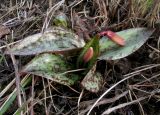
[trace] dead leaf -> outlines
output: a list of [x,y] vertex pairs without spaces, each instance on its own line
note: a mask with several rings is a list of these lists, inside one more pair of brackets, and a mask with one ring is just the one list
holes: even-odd
[[0,25],[0,38],[4,36],[5,35],[9,34],[10,33],[10,29],[7,27],[3,25]]

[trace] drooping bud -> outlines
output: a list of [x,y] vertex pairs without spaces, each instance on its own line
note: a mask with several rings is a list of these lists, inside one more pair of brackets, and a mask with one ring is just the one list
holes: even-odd
[[113,41],[118,44],[118,45],[123,46],[125,45],[125,41],[122,37],[111,31],[105,31],[103,32],[102,32],[98,35],[103,36],[104,36],[104,35],[108,37]]
[[94,50],[93,52],[93,47],[89,47],[85,54],[84,53],[83,59],[86,64],[93,56]]

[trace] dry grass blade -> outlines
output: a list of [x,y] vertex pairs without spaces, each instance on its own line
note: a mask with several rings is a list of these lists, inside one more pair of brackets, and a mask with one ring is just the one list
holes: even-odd
[[51,97],[51,104],[54,108],[56,112],[58,112],[58,108],[55,106],[52,96],[51,84],[49,80],[47,80],[49,91],[49,93]]
[[[17,62],[16,64],[16,60],[13,54],[10,54],[10,56],[12,60],[13,65],[15,70],[16,81],[17,95],[18,99],[17,97],[18,101],[18,106],[21,107],[22,103],[21,91],[20,84],[20,78]],[[6,42],[2,41],[0,41],[6,44],[8,51],[10,51],[10,48]]]
[[136,1],[138,0],[132,0],[131,3],[132,14],[131,14],[132,16],[130,17],[134,17],[134,19],[138,20],[136,21],[141,20],[146,20],[149,24],[150,26],[154,25],[155,22],[156,24],[156,20],[157,20],[159,16],[158,12],[160,12],[160,7],[159,9],[160,3],[160,1],[156,0],[157,1],[153,0],[142,0]]
[[84,92],[84,89],[82,89],[82,90],[79,97],[78,102],[78,115],[80,115],[79,112],[80,102]]
[[[128,91],[126,91],[112,98],[107,98],[109,99],[104,98],[99,102],[97,103],[96,107],[102,105],[110,103],[112,103],[127,95],[128,93]],[[80,111],[80,115],[84,115],[85,113],[91,109],[92,105],[95,101],[95,99],[93,100],[85,101],[80,103],[80,107],[83,108],[84,106],[88,107],[85,109]]]
[[153,79],[155,79],[159,77],[160,77],[160,73],[159,73],[155,75],[150,77],[151,78],[145,79],[145,80],[138,83],[137,84],[137,85],[142,84],[149,81],[149,82]]
[[[0,114],[3,115],[9,108],[10,110],[10,107],[13,102],[16,98],[17,93],[17,89],[15,89],[17,88],[13,89],[12,94],[11,92],[5,101],[0,107]],[[30,80],[31,80],[29,75],[27,75],[22,79],[21,83],[22,87],[25,87],[28,83],[29,85]],[[20,108],[22,108],[21,106]]]
[[136,71],[130,73],[123,76],[125,77],[138,73],[142,72],[143,71],[157,67],[159,67],[160,65],[160,64],[154,64],[150,66]]
[[50,9],[47,13],[46,15],[47,15],[44,22],[42,29],[42,34],[46,28],[47,29],[54,14],[56,10],[57,10],[64,4],[65,0],[62,0],[56,4],[51,8]]
[[[139,102],[138,101],[139,108],[141,112],[142,115],[146,115],[145,114],[142,104]],[[133,94],[137,101],[138,98],[134,92],[132,91]],[[132,99],[131,101],[133,101]]]
[[2,98],[2,97],[12,86],[15,82],[15,79],[14,79],[3,89],[0,93],[0,98]]
[[46,87],[43,76],[42,78],[42,81],[44,89],[44,102],[45,106],[44,104],[45,108],[45,111],[46,115],[50,114],[48,112],[46,100]]
[[34,97],[34,93],[35,89],[34,91],[35,78],[36,77],[32,76],[32,83],[31,96],[32,94],[31,101],[31,110],[30,114],[33,115],[34,115],[33,103]]
[[149,97],[147,95],[146,97],[142,97],[137,99],[130,102],[125,103],[121,104],[118,104],[120,105],[107,109],[104,113],[103,111],[102,115],[107,115],[114,111],[116,111],[116,110],[124,107],[132,104],[137,103],[140,101],[144,100],[145,99]]
[[20,41],[13,42],[9,44],[1,46],[0,49],[0,50],[7,47],[7,45],[10,46],[15,44],[23,40],[18,40]]
[[[10,55],[14,66],[16,79],[16,86],[17,90],[18,102],[19,107],[23,106],[22,105],[22,100],[21,93],[20,82],[20,78],[17,62],[16,64],[16,60],[14,56],[15,55],[10,54],[12,55]],[[10,52],[10,48],[8,46],[8,48]]]

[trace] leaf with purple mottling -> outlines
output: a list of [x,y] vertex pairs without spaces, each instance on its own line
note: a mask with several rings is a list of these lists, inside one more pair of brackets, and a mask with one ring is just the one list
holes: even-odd
[[43,77],[54,81],[61,84],[66,85],[73,85],[78,79],[78,75],[74,74],[75,73],[67,72],[73,69],[72,68],[69,63],[67,63],[65,59],[60,56],[52,54],[44,53],[46,54],[43,54],[39,55],[32,60],[22,69],[21,73],[28,73]]
[[82,81],[81,84],[85,89],[91,92],[95,93],[99,91],[102,86],[102,83],[103,81],[101,73],[95,71],[96,67],[97,66],[93,66],[92,68],[87,74]]
[[129,29],[121,31],[116,33],[117,34],[123,38],[124,38],[125,42],[126,42],[125,46],[119,46],[110,40],[106,37],[101,38],[99,42],[100,42],[100,57],[99,55],[98,59],[103,60],[114,60],[122,58],[127,56],[131,54],[140,48],[147,40],[152,34],[154,31],[153,29],[141,28],[132,28],[134,29]]
[[57,27],[53,27],[48,29],[42,34],[42,33],[35,34],[27,37],[19,43],[13,46],[11,50],[6,52],[7,53],[11,53],[15,55],[33,55],[46,52],[59,53],[64,53],[66,51],[70,51],[78,48],[82,48],[85,44],[84,40],[79,38],[76,34],[69,30],[63,29],[65,28]]

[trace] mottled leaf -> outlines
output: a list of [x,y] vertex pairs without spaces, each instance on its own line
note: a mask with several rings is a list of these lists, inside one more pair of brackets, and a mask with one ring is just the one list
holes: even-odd
[[[85,45],[78,58],[77,63],[77,67],[82,67],[87,66],[88,68],[92,67],[95,63],[97,59],[97,58],[99,55],[99,38],[100,37],[96,36],[94,37]],[[86,54],[90,54],[92,53],[87,51],[90,49],[94,48],[93,49],[92,55],[94,56],[90,57],[90,59],[89,61],[88,59],[86,64],[86,60],[83,58],[86,58],[87,59]],[[87,55],[87,56],[91,56],[90,55]]]
[[61,57],[57,55],[51,54],[46,54],[48,53],[39,55],[33,59],[30,63],[27,64],[21,72],[24,73],[29,73],[49,79],[64,85],[73,85],[78,79],[78,75],[74,74],[75,73],[67,72],[67,71],[71,70],[71,66]]
[[100,41],[100,57],[99,55],[98,59],[109,60],[114,60],[122,58],[127,56],[139,49],[146,41],[152,34],[154,30],[153,29],[141,28],[132,28],[134,29],[129,29],[115,33],[122,37],[125,41],[126,42],[125,46],[119,46],[110,40],[106,37],[101,38]]
[[85,89],[91,92],[95,93],[99,91],[102,85],[102,80],[103,82],[102,77],[102,75],[98,72],[95,71],[95,68],[97,67],[93,66],[94,67],[90,70],[82,81],[81,84]]
[[54,20],[53,21],[56,26],[67,27],[67,16],[62,12],[61,12],[57,15],[56,15]]
[[[29,36],[26,38],[21,42],[17,44],[11,49],[10,53],[11,53],[15,55],[32,55],[41,53],[46,52],[64,52],[70,50],[76,49],[78,48],[82,48],[85,44],[84,40],[79,38],[78,37],[78,36],[71,31],[64,29],[60,27],[52,27],[47,30],[42,34],[43,33],[39,33],[34,35]],[[5,52],[8,53],[10,52]]]

